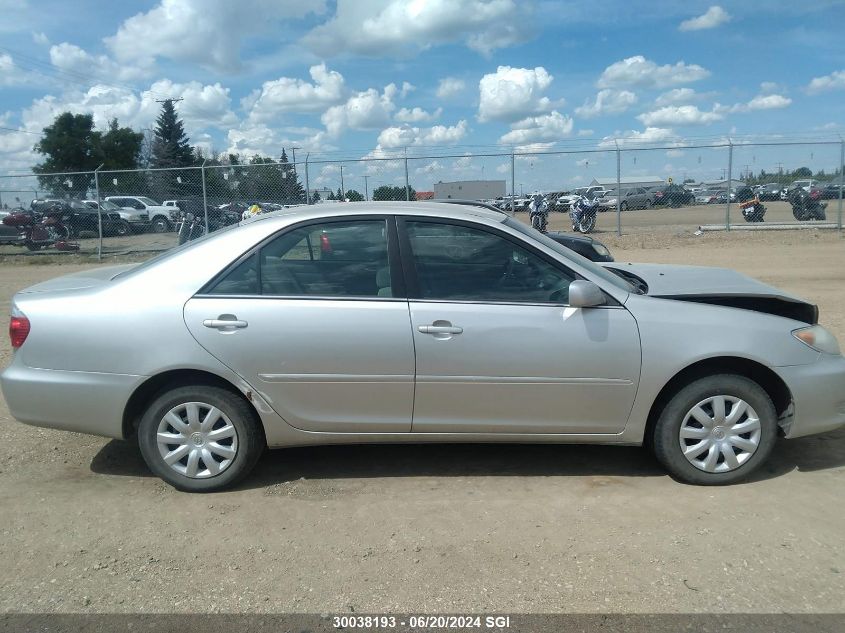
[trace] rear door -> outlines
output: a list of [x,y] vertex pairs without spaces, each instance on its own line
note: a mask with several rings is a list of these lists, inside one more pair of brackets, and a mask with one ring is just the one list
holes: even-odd
[[286,230],[247,254],[185,305],[185,323],[200,344],[262,393],[280,416],[293,426],[308,431],[350,432],[409,432],[413,402],[414,352],[393,220],[382,215],[310,222]]

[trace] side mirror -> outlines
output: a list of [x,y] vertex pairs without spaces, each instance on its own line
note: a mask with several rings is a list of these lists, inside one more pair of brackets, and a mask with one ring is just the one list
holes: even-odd
[[606,304],[606,299],[604,294],[600,288],[593,282],[585,280],[575,280],[570,283],[569,288],[569,306],[578,308],[599,306]]

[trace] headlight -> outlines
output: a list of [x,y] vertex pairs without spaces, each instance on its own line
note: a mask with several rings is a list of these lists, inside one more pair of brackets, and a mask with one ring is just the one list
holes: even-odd
[[840,349],[837,341],[833,334],[820,325],[809,326],[792,331],[793,336],[810,347],[818,351],[830,354],[840,354]]
[[597,243],[593,243],[593,247],[596,253],[604,257],[611,255],[609,251],[604,245]]

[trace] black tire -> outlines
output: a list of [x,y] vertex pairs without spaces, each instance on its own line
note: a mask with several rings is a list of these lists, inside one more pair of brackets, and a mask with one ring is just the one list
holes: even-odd
[[814,209],[813,215],[814,219],[823,221],[826,220],[826,213],[824,208],[819,204],[815,210]]
[[586,234],[591,232],[594,230],[596,223],[596,215],[592,214],[586,214],[582,219],[579,224],[578,228],[580,232]]
[[644,204],[644,209],[649,209],[652,207],[652,203],[651,200],[647,199],[646,200]]
[[622,201],[619,207],[620,209],[620,211],[627,211],[628,209],[628,205],[626,201]]
[[536,214],[531,217],[531,227],[539,231],[541,230],[541,221],[538,215]]
[[[664,408],[655,426],[652,438],[652,446],[654,454],[672,476],[686,483],[698,485],[722,485],[734,483],[746,478],[768,458],[775,444],[778,428],[776,411],[767,393],[755,382],[743,376],[727,374],[719,374],[699,379],[680,389]],[[729,471],[713,473],[698,469],[683,454],[680,443],[680,429],[686,415],[697,404],[716,394],[740,398],[749,404],[757,413],[760,423],[760,437],[756,450],[739,467]]]
[[[177,489],[186,492],[208,492],[217,491],[234,484],[248,474],[254,467],[266,445],[262,427],[255,413],[243,399],[223,388],[204,385],[178,387],[162,393],[155,398],[142,417],[138,429],[138,442],[143,458],[153,473]],[[159,450],[156,439],[160,422],[167,412],[181,404],[190,402],[201,402],[215,407],[228,417],[236,432],[237,446],[234,458],[219,474],[202,478],[193,478],[178,472],[166,464]]]
[[163,233],[167,232],[171,230],[171,225],[169,220],[163,216],[157,216],[152,219],[150,226],[150,232],[157,233]]
[[119,220],[121,221],[115,223],[112,233],[116,236],[123,236],[130,235],[132,232],[131,227],[128,222],[124,220]]

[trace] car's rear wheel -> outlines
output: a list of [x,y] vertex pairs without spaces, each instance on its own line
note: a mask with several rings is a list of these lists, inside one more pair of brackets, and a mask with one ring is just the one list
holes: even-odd
[[144,460],[155,474],[178,489],[191,492],[206,492],[219,490],[235,483],[251,471],[265,446],[263,432],[254,412],[240,397],[222,388],[203,385],[179,387],[161,394],[150,405],[144,414],[138,428],[138,441]]
[[754,381],[739,375],[722,374],[702,378],[680,389],[664,408],[656,424],[653,436],[654,453],[672,475],[684,482],[701,485],[720,485],[733,483],[745,478],[764,462],[773,449],[777,434],[777,417],[774,406],[767,393]]
[[622,211],[626,211],[628,210],[628,206],[627,202],[623,201],[620,205],[620,210]]

